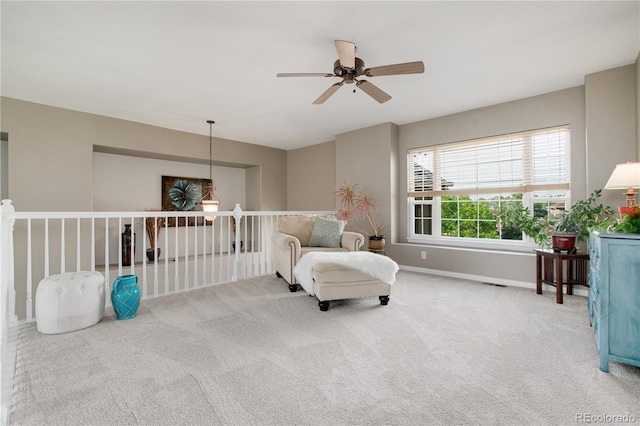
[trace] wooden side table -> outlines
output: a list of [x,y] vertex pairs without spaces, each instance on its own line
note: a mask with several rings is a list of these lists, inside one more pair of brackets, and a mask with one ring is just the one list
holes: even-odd
[[[537,275],[536,284],[536,294],[542,294],[542,284],[545,283],[556,287],[556,303],[563,304],[563,285],[567,285],[567,295],[573,295],[573,285],[580,285],[589,287],[588,280],[589,258],[589,254],[569,254],[546,249],[535,249],[536,257],[536,271]],[[564,267],[565,262],[567,267],[565,271]]]

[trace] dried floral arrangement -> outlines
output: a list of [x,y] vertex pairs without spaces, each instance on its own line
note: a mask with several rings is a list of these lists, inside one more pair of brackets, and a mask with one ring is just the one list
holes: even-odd
[[[145,227],[147,235],[149,239],[150,246],[151,250],[156,248],[156,237],[158,237],[159,239],[161,228],[165,226],[165,217],[145,217]],[[161,209],[146,209],[146,211],[155,212],[161,211]]]
[[367,191],[359,187],[359,185],[346,179],[343,184],[336,189],[336,196],[341,205],[337,212],[340,219],[350,222],[357,230],[357,226],[354,222],[358,216],[363,217],[371,228],[373,232],[369,237],[383,238],[382,232],[385,226],[375,219],[375,213],[378,207],[377,200]]

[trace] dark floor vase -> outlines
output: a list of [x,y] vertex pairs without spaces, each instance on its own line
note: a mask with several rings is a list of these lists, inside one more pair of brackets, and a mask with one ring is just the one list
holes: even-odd
[[125,224],[125,229],[121,236],[122,254],[121,254],[123,266],[130,266],[134,256],[135,252],[135,246],[136,234],[131,232],[131,224]]
[[139,306],[140,298],[140,290],[138,286],[138,277],[135,275],[126,275],[117,277],[112,286],[112,290],[111,294],[112,304],[118,320],[125,320],[133,318],[136,316],[136,312]]
[[160,258],[161,250],[159,247],[155,249],[149,248],[146,251],[147,260],[152,263],[156,261],[155,260]]

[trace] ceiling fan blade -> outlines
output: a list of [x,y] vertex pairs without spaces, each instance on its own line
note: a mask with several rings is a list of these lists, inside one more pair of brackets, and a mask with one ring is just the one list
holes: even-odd
[[338,55],[339,60],[341,65],[345,68],[352,69],[355,67],[355,53],[356,47],[354,43],[352,42],[340,40],[335,40],[334,42]]
[[405,74],[424,73],[424,63],[421,61],[415,61],[417,62],[412,62],[389,65],[369,68],[364,70],[364,75],[371,77],[375,76],[379,76],[398,75]]
[[336,75],[335,74],[327,73],[279,73],[275,76],[280,77],[336,77]]
[[339,82],[334,84],[327,89],[324,93],[313,102],[313,104],[322,104],[330,97],[344,84],[343,82]]
[[359,88],[370,96],[379,103],[383,103],[393,98],[388,94],[373,84],[365,80],[359,80],[356,84]]

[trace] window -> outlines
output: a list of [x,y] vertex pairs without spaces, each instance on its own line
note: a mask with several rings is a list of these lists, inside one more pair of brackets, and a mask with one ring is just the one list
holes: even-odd
[[523,233],[517,229],[510,229],[502,225],[497,218],[498,211],[514,205],[523,205],[539,216],[544,216],[554,209],[563,210],[567,203],[570,180],[569,161],[570,134],[569,125],[544,129],[409,150],[407,155],[408,167],[409,240],[413,242],[423,242],[436,239],[508,240],[523,240]]

